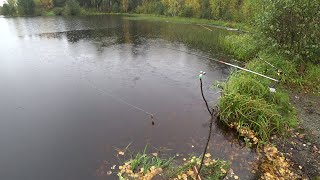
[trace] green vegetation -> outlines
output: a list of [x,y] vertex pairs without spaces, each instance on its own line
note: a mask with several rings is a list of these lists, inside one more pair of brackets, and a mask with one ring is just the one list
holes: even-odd
[[231,22],[219,20],[207,19],[192,18],[182,17],[169,17],[162,15],[157,15],[137,14],[124,14],[128,17],[125,18],[132,20],[139,20],[156,21],[167,22],[183,24],[202,24],[215,26],[228,27],[247,30],[249,28],[246,24],[238,22]]
[[[218,0],[181,0],[177,1],[173,0],[90,0],[92,1],[84,0],[25,0],[25,2],[36,4],[31,6],[25,6],[16,2],[20,0],[7,0],[7,2],[3,5],[4,9],[1,14],[8,16],[39,15],[45,15],[44,11],[50,11],[55,8],[62,8],[67,9],[67,4],[71,4],[76,10],[80,5],[81,11],[75,11],[78,13],[72,13],[78,15],[84,13],[82,14],[101,13],[135,13],[152,14],[168,16],[175,16],[199,18],[204,19],[221,20],[235,22],[247,22],[252,18],[254,10],[256,7],[256,0],[226,0],[222,1]],[[61,13],[56,13],[56,15],[61,15]],[[73,15],[67,13],[63,15]]]
[[251,75],[247,75],[244,71],[240,73],[234,73],[224,87],[223,94],[220,100],[220,120],[229,125],[236,123],[238,125],[248,127],[253,130],[261,140],[268,141],[271,135],[277,133],[282,133],[286,129],[283,127],[291,127],[296,124],[295,114],[292,107],[291,107],[288,95],[279,89],[274,93],[269,90],[269,81],[259,81],[260,77],[256,77]]
[[[231,128],[234,128],[248,145],[257,145],[266,144],[265,149],[267,160],[262,167],[262,176],[272,175],[276,179],[283,178],[292,180],[292,173],[288,170],[290,166],[278,152],[275,147],[268,145],[271,135],[285,136],[289,128],[294,128],[298,123],[295,110],[290,103],[289,92],[294,90],[299,92],[316,94],[320,95],[320,0],[314,0],[214,0],[94,0],[90,1],[84,0],[8,0],[0,9],[1,14],[8,16],[23,16],[42,15],[46,16],[61,15],[93,15],[109,13],[121,13],[126,15],[129,20],[145,20],[188,24],[205,24],[207,27],[189,26],[182,31],[170,31],[171,26],[162,38],[169,40],[173,37],[190,46],[194,46],[202,50],[209,52],[218,46],[243,62],[244,67],[251,70],[279,80],[280,84],[250,73],[241,71],[235,71],[226,82],[222,84],[223,92],[219,105],[219,114],[220,120]],[[139,153],[120,166],[118,176],[122,178],[153,177],[162,173],[168,179],[179,178],[195,178],[193,167],[199,164],[200,158],[192,157],[185,159],[183,164],[174,163],[172,158],[160,158],[157,153],[146,154],[146,148],[143,153]],[[211,159],[208,154],[201,176],[210,179],[220,179],[224,177],[228,168],[228,163]],[[251,33],[241,34],[220,35],[217,30],[214,34],[209,29],[210,25],[249,30]],[[214,38],[219,38],[221,43],[213,45],[210,41]],[[196,29],[204,32],[197,36],[192,32]],[[279,169],[284,173],[275,173]]]
[[[167,180],[168,179],[197,179],[196,176],[195,167],[198,168],[201,162],[201,157],[191,156],[188,158],[183,159],[183,164],[174,164],[168,168],[168,169],[164,174]],[[229,172],[230,165],[227,161],[211,159],[211,154],[207,153],[205,156],[204,164],[202,168],[201,173],[199,174],[202,179],[217,180],[224,179],[222,178],[226,177],[228,170]],[[233,173],[231,176],[235,176]]]
[[[308,3],[303,0],[296,1],[292,0],[276,1],[261,2],[261,10],[256,12],[252,21],[258,26],[249,34],[231,35],[222,39],[225,50],[231,53],[237,58],[246,62],[245,67],[251,70],[280,80],[279,84],[246,72],[235,72],[225,84],[222,97],[220,103],[220,119],[231,127],[235,125],[246,127],[253,130],[262,141],[267,141],[274,134],[282,134],[288,129],[295,126],[297,123],[295,112],[290,103],[288,92],[283,89],[293,89],[299,92],[320,94],[319,77],[320,70],[319,61],[319,47],[320,42],[319,35],[319,11],[314,7],[319,7],[319,1],[313,1]],[[276,92],[270,92],[269,87],[275,87]]]
[[[188,158],[183,158],[183,161],[174,160],[174,158],[165,156],[161,157],[158,153],[147,154],[147,145],[142,153],[138,153],[130,158],[130,159],[125,161],[124,164],[119,165],[119,170],[117,173],[119,179],[142,179],[151,180],[156,176],[160,176],[166,179],[197,179],[196,177],[197,171],[194,169],[199,167],[201,161],[201,157],[191,156]],[[199,176],[203,179],[208,179],[217,180],[222,179],[226,176],[230,166],[228,162],[221,160],[216,160],[211,158],[211,154],[207,153],[205,156],[203,167]],[[230,177],[239,178],[232,173],[231,173]]]

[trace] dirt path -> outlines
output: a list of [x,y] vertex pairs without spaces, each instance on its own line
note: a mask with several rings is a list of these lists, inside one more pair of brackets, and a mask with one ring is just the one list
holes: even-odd
[[299,129],[293,130],[291,136],[285,140],[274,138],[273,143],[276,144],[279,149],[295,164],[294,167],[300,173],[304,174],[305,179],[320,179],[320,97],[302,94],[291,94],[291,101],[297,109],[299,120]]

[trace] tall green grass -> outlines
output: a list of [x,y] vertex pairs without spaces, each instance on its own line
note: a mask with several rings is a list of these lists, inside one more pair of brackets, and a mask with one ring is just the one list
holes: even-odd
[[234,55],[239,59],[243,61],[247,61],[255,57],[259,50],[259,46],[258,48],[257,43],[254,39],[250,34],[244,34],[240,35],[231,35],[224,38],[222,40],[224,47],[225,50],[230,53]]
[[[308,92],[320,94],[320,66],[315,64],[309,63],[305,64],[306,68],[304,73],[299,72],[299,61],[288,59],[286,55],[281,54],[273,47],[268,47],[256,37],[250,34],[243,34],[241,35],[234,35],[228,36],[223,39],[223,45],[226,51],[230,52],[237,58],[246,61],[245,67],[251,70],[274,78],[280,80],[280,83],[276,83],[269,80],[250,73],[241,71],[233,73],[227,82],[223,86],[223,95],[220,100],[220,119],[225,123],[231,126],[234,122],[241,126],[248,127],[254,131],[262,141],[268,141],[271,135],[276,134],[281,134],[285,133],[287,129],[297,125],[297,119],[295,110],[290,103],[290,99],[287,90],[309,93]],[[275,87],[277,92],[270,92],[270,87]]]
[[269,87],[269,80],[263,79],[259,81],[260,77],[256,77],[243,71],[239,73],[234,73],[229,80],[224,86],[223,95],[220,100],[219,106],[220,108],[220,120],[229,125],[235,122],[240,125],[248,127],[256,132],[262,141],[268,141],[271,135],[284,133],[286,128],[296,126],[295,110],[291,107],[288,95],[279,89],[274,93],[270,92]]

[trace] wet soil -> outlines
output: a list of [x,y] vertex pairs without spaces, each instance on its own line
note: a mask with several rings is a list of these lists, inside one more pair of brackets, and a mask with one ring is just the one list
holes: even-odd
[[298,115],[299,121],[299,125],[296,129],[291,131],[289,136],[285,139],[281,139],[273,136],[273,143],[276,144],[280,151],[282,151],[286,156],[286,157],[292,161],[294,165],[293,167],[297,173],[301,175],[303,179],[320,179],[320,97],[315,95],[299,94],[295,93],[291,95],[291,101],[296,108]]

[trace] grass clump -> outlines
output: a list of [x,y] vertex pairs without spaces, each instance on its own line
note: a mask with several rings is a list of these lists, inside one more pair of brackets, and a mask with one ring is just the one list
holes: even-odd
[[[183,158],[183,162],[175,160],[175,162],[173,157],[161,157],[156,153],[152,153],[150,154],[146,153],[147,145],[142,153],[138,153],[127,160],[121,165],[118,166],[119,170],[117,174],[120,180],[134,179],[145,180],[150,180],[157,176],[158,176],[164,179],[178,180],[179,179],[192,179],[196,180],[197,170],[195,169],[199,168],[202,156],[201,157],[191,156],[188,158]],[[225,178],[229,169],[231,164],[222,160],[216,160],[211,158],[211,154],[207,153],[205,156],[204,163],[200,175],[201,179],[215,180],[219,180]],[[239,178],[231,170],[230,177]],[[112,172],[109,172],[108,175],[112,175]],[[116,167],[115,164],[111,169]],[[127,151],[128,145],[126,149]]]
[[137,179],[150,180],[155,176],[162,173],[164,169],[168,167],[171,163],[173,159],[174,158],[160,158],[157,153],[149,154],[146,153],[147,147],[147,145],[142,153],[138,153],[129,160],[119,167],[119,171],[117,175],[118,175],[119,179]]
[[[255,135],[263,142],[268,141],[271,135],[276,134],[284,134],[288,128],[297,126],[297,119],[295,111],[290,103],[290,99],[288,93],[285,89],[292,89],[299,92],[320,94],[320,65],[310,63],[306,62],[301,70],[301,61],[289,58],[273,47],[267,46],[256,37],[250,34],[244,34],[240,35],[235,35],[227,36],[223,41],[224,48],[238,58],[247,61],[244,67],[253,71],[279,80],[281,83],[276,83],[269,80],[250,73],[241,71],[233,73],[229,79],[224,85],[223,95],[219,103],[220,109],[220,119],[230,127],[235,127],[241,136],[248,133],[240,133],[244,129],[250,129],[254,131]],[[269,87],[275,87],[276,92],[271,92]],[[253,137],[245,137],[251,141]]]
[[284,133],[286,128],[292,127],[296,124],[296,120],[294,110],[291,106],[288,95],[279,89],[275,92],[270,92],[269,87],[270,81],[264,79],[259,81],[260,78],[244,72],[234,73],[229,80],[224,86],[223,95],[220,100],[219,106],[220,110],[220,119],[229,126],[233,126],[237,123],[237,130],[241,135],[240,127],[247,128],[253,130],[259,139],[263,142],[268,141],[272,134],[277,134]]
[[223,44],[225,50],[234,55],[241,60],[246,61],[250,60],[251,59],[256,56],[256,55],[259,50],[259,49],[256,42],[252,36],[248,34],[244,34],[240,35],[231,35],[227,36],[222,40]]
[[43,12],[45,13],[41,16],[55,16],[55,15],[54,11],[50,10],[50,11]]
[[[214,180],[218,180],[222,179],[226,176],[228,171],[231,165],[227,162],[222,160],[216,160],[211,158],[211,153],[210,155],[209,153],[205,155],[204,163],[202,167],[201,173],[199,174],[202,179]],[[183,159],[184,161],[183,165],[178,166],[174,166],[170,168],[166,174],[166,179],[191,179],[196,180],[196,174],[195,167],[199,167],[201,161],[201,157],[197,157],[193,156],[187,159]],[[234,174],[231,175],[234,176]]]

